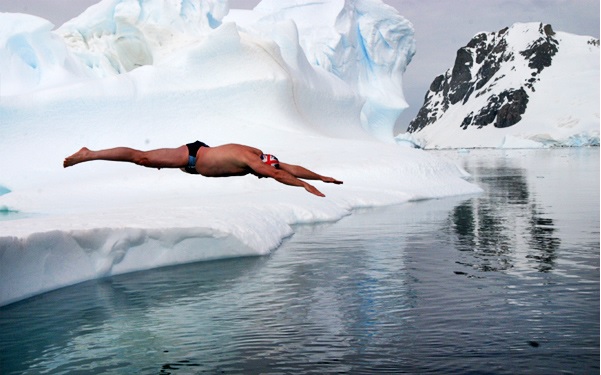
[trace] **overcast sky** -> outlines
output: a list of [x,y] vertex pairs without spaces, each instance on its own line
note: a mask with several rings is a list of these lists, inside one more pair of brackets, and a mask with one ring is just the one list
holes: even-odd
[[[600,22],[600,0],[384,0],[384,2],[394,7],[414,25],[417,51],[404,76],[404,92],[410,108],[402,114],[397,126],[398,130],[404,130],[423,103],[424,96],[434,78],[443,73],[453,65],[457,49],[466,45],[475,34],[482,31],[497,31],[516,22],[542,22],[551,24],[555,30],[599,38]],[[79,14],[89,6],[100,0],[0,0],[0,12],[19,12],[37,15],[47,19],[58,26]],[[230,0],[230,8],[253,8],[259,1],[257,0]]]

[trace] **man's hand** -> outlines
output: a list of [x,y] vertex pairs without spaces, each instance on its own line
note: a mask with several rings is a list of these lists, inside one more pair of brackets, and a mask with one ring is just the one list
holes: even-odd
[[336,179],[331,177],[327,177],[323,176],[321,180],[324,182],[329,183],[339,184],[343,184],[343,181],[336,180]]
[[308,192],[320,197],[325,197],[325,195],[318,190],[318,189],[311,185],[307,183],[306,182],[303,186]]

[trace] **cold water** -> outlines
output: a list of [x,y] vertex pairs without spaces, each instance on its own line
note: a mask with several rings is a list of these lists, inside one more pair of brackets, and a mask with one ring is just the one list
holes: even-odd
[[483,194],[361,210],[338,222],[295,227],[296,233],[269,256],[215,261],[130,274],[81,284],[35,297],[0,309],[0,374],[39,374],[104,373],[111,374],[290,373],[550,373],[599,373],[599,149],[586,149],[437,152],[441,157],[452,158],[472,174],[472,179],[485,190]]

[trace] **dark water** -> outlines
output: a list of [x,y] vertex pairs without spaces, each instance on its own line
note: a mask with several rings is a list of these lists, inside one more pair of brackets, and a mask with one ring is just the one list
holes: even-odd
[[0,309],[0,374],[223,374],[374,373],[599,374],[599,149],[576,150],[446,152],[440,156],[453,158],[473,174],[473,180],[486,190],[482,195],[411,203],[405,205],[359,211],[335,224],[298,227],[295,235],[270,256],[209,262],[137,273],[90,282],[46,294]]

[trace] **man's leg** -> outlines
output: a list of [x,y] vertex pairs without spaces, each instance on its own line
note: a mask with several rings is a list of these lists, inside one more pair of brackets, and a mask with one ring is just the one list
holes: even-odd
[[166,148],[147,151],[142,151],[126,147],[120,147],[95,151],[90,150],[85,147],[74,154],[66,158],[63,163],[64,167],[69,167],[79,163],[96,160],[100,160],[124,162],[128,162],[152,168],[180,168],[186,166],[188,161],[188,151],[186,145],[175,148]]

